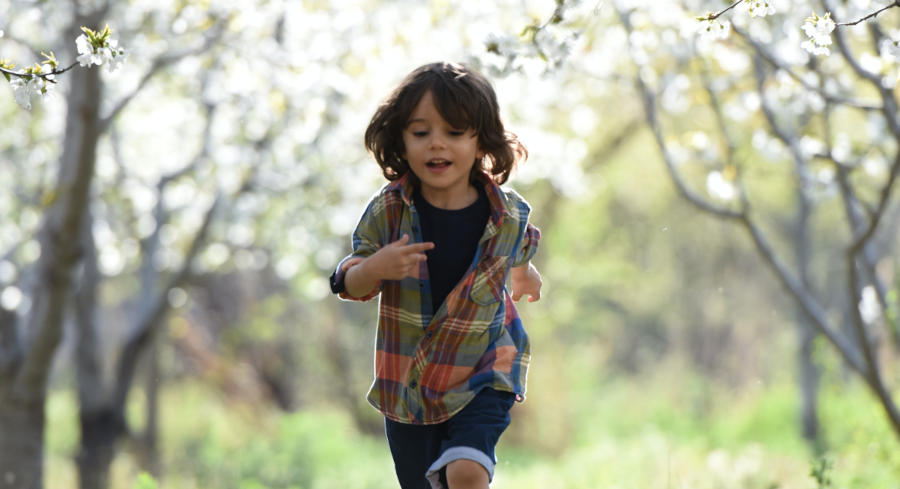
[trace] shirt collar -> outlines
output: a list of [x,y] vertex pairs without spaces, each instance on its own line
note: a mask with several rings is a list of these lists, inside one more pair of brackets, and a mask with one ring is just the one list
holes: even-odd
[[[483,171],[476,172],[476,179],[483,184],[488,199],[491,212],[489,226],[492,224],[498,229],[502,226],[504,217],[513,215],[505,204],[507,199],[500,186]],[[390,183],[387,188],[388,191],[398,191],[404,203],[408,206],[412,206],[413,201],[414,189],[412,181],[409,177],[409,171],[400,178]]]

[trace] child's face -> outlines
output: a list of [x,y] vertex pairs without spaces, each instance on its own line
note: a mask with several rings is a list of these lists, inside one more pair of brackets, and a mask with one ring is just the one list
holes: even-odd
[[469,182],[470,172],[476,160],[481,158],[485,154],[478,148],[478,139],[471,128],[454,128],[441,116],[434,103],[430,90],[424,94],[410,115],[409,122],[403,132],[403,139],[406,151],[403,156],[409,164],[411,171],[420,179],[422,195],[433,205],[455,208],[459,205],[468,205],[474,189]]

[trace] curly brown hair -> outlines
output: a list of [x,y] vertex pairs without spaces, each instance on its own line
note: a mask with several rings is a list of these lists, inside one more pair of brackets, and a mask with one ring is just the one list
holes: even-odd
[[527,158],[527,150],[514,134],[506,131],[502,122],[495,92],[489,81],[477,71],[457,63],[438,62],[421,66],[410,73],[376,110],[365,132],[365,147],[372,152],[384,175],[390,181],[398,180],[410,170],[409,164],[402,156],[405,152],[402,134],[407,125],[410,115],[424,94],[431,91],[438,112],[451,126],[462,129],[472,128],[478,139],[478,147],[486,155],[473,165],[471,179],[480,171],[488,172],[498,185],[506,182],[515,166]]

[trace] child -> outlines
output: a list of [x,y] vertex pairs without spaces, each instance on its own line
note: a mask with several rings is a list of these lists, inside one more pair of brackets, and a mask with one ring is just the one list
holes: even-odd
[[[541,278],[531,261],[541,233],[528,222],[530,207],[517,193],[499,188],[528,153],[514,135],[504,130],[493,88],[482,75],[460,64],[434,63],[413,70],[380,106],[366,129],[365,142],[390,182],[371,199],[352,237],[353,253],[340,262],[331,278],[332,290],[344,299],[366,301],[381,293],[375,355],[375,380],[367,398],[386,418],[386,435],[402,489],[448,489],[488,488],[495,466],[494,447],[510,420],[509,411],[516,400],[523,401],[530,346],[513,302],[528,294],[530,302],[540,298]],[[509,273],[512,296],[504,286]]]

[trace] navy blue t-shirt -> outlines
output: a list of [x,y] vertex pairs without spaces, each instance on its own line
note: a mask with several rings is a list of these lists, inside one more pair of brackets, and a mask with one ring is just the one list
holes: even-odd
[[490,206],[483,186],[475,183],[479,198],[472,204],[462,209],[452,210],[437,208],[428,203],[419,191],[415,191],[414,202],[419,214],[423,242],[434,242],[435,248],[426,251],[428,272],[430,281],[433,313],[436,312],[447,296],[465,274],[472,264],[478,244],[484,232],[490,213]]

